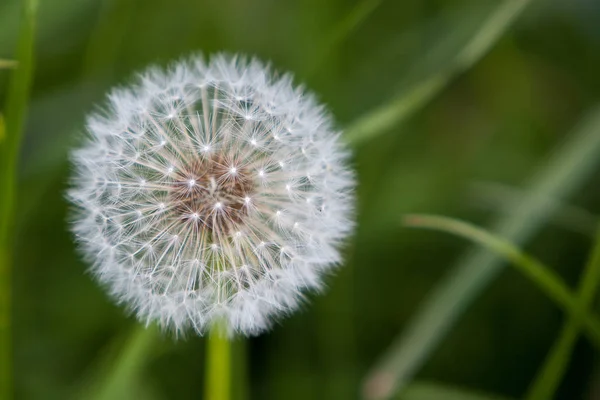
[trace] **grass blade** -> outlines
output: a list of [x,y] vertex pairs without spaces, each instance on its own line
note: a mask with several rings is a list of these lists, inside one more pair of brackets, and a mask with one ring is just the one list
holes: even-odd
[[[534,400],[551,399],[558,387],[570,360],[570,356],[576,343],[581,327],[581,323],[576,318],[570,317],[563,328],[556,342],[550,352],[546,360],[542,369],[538,374],[534,382],[529,389],[525,400]],[[600,231],[597,235],[595,247],[590,258],[587,263],[582,276],[577,294],[580,307],[584,309],[588,309],[592,303],[600,283]]]
[[22,17],[20,35],[17,50],[17,57],[20,67],[14,71],[11,77],[6,104],[6,118],[4,131],[0,145],[0,204],[0,399],[12,399],[12,380],[11,295],[12,233],[14,222],[14,209],[16,202],[16,180],[17,164],[22,139],[25,116],[29,97],[33,74],[33,51],[34,45],[37,5],[37,1],[33,0],[22,1]]
[[578,322],[584,325],[591,341],[600,349],[600,320],[584,311],[580,305],[578,300],[558,275],[540,262],[524,253],[511,243],[476,226],[452,218],[430,215],[413,214],[405,217],[404,224],[409,227],[438,230],[457,235],[477,243],[507,260],[524,275],[530,279],[534,284],[567,313]]
[[469,69],[486,54],[519,16],[531,0],[507,0],[502,2],[473,35],[471,39],[459,53],[453,59],[448,61],[443,69],[423,81],[419,82],[395,99],[357,119],[346,128],[345,135],[347,142],[354,146],[358,146],[397,125],[413,114],[429,102],[449,84],[455,76]]
[[506,398],[494,395],[486,394],[460,388],[452,387],[435,383],[421,382],[410,385],[405,392],[397,400],[430,400],[434,399],[447,400],[510,400]]
[[[400,389],[406,385],[466,309],[493,278],[501,271],[504,264],[498,256],[481,249],[476,249],[468,253],[437,286],[409,324],[406,330],[398,336],[367,377],[365,388],[366,394],[386,392],[378,389],[379,382],[390,383],[383,386]],[[491,231],[519,246],[527,241],[556,210],[557,204],[579,188],[592,173],[600,161],[600,109],[596,108],[589,113],[571,135],[569,141],[561,146],[526,186],[531,190],[509,216],[501,217],[493,224]],[[548,203],[547,198],[556,199]]]

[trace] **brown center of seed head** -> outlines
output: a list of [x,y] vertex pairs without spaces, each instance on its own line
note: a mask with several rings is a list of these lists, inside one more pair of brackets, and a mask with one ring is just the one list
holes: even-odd
[[238,166],[233,162],[227,160],[222,156],[218,155],[204,159],[199,159],[187,165],[174,175],[170,196],[176,203],[175,212],[184,220],[212,230],[228,231],[233,228],[232,224],[240,223],[248,213],[247,201],[254,191],[255,185],[247,168]]

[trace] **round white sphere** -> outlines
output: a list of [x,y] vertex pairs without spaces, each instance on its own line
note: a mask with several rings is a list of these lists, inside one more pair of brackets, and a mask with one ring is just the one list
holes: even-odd
[[201,334],[214,323],[227,325],[228,333],[256,334],[268,328],[275,317],[297,309],[305,290],[321,288],[323,275],[340,262],[339,244],[352,232],[354,178],[347,162],[348,152],[340,142],[340,134],[333,129],[331,118],[309,93],[293,86],[290,75],[278,76],[258,60],[216,54],[207,62],[200,56],[175,63],[166,71],[154,67],[141,74],[133,85],[112,90],[106,108],[88,117],[86,142],[73,153],[74,177],[69,197],[76,206],[73,229],[84,253],[90,260],[94,274],[118,301],[124,304],[146,323],[156,321],[163,327],[181,333],[191,328]]

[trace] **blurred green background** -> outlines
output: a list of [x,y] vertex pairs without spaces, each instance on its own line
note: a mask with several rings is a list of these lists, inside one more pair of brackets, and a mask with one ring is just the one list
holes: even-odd
[[[63,197],[69,175],[68,152],[82,132],[84,115],[99,105],[110,86],[127,83],[134,72],[152,63],[163,65],[191,52],[243,52],[270,61],[277,69],[291,71],[330,108],[342,128],[447,67],[500,2],[496,0],[370,0],[252,0],[41,0],[39,5],[34,83],[21,158],[13,288],[15,387],[16,399],[93,398],[87,393],[99,377],[115,371],[113,365],[136,325],[92,280],[75,249],[67,224],[68,205]],[[457,74],[429,101],[414,107],[409,117],[356,146],[354,163],[358,174],[358,230],[346,247],[346,263],[329,279],[326,293],[311,296],[303,310],[279,322],[270,333],[236,344],[236,399],[359,399],[365,377],[398,335],[404,331],[436,285],[446,279],[471,245],[450,235],[402,228],[401,215],[414,211],[456,216],[483,226],[511,218],[531,190],[532,178],[568,141],[584,117],[593,113],[600,96],[600,3],[596,0],[534,0],[483,58],[466,71]],[[415,380],[440,382],[516,398],[524,395],[564,322],[564,314],[528,280],[512,269],[504,269],[478,296],[417,372]],[[600,162],[594,173],[566,178],[582,181],[568,193],[558,211],[537,220],[530,234],[520,240],[523,248],[557,271],[572,286],[576,285],[594,238],[596,214],[600,212]],[[199,399],[203,392],[204,338],[191,336],[182,340],[160,335],[149,343],[146,357],[125,380],[119,399]],[[593,389],[599,382],[595,349],[583,338],[577,343],[557,399],[595,399]],[[0,58],[12,58],[18,35],[20,1],[0,1]],[[10,70],[0,70],[0,99],[5,97]]]

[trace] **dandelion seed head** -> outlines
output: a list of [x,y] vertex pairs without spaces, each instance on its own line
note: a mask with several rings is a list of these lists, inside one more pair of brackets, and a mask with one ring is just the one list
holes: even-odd
[[352,231],[354,175],[347,165],[348,154],[332,126],[331,118],[310,94],[293,87],[290,76],[279,76],[259,61],[217,54],[207,63],[201,56],[178,62],[165,71],[154,67],[144,72],[132,86],[112,90],[105,110],[87,117],[87,141],[73,153],[74,178],[69,196],[76,207],[73,229],[96,277],[118,301],[124,304],[144,322],[157,321],[162,327],[182,333],[192,329],[201,334],[215,322],[225,320],[230,334],[254,335],[267,329],[277,317],[297,309],[306,291],[322,287],[322,277],[340,262],[339,245]]

